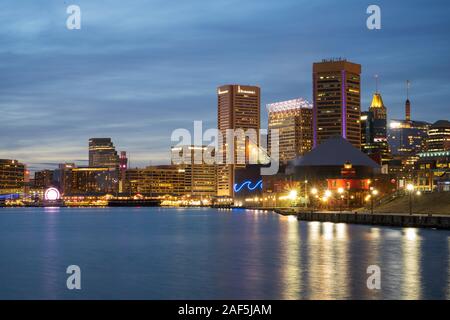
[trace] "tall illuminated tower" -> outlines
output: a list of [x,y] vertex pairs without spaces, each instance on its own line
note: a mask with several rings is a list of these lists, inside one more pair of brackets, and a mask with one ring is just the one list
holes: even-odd
[[361,65],[350,62],[344,59],[337,59],[333,60],[325,60],[313,64],[313,97],[314,145],[315,146],[332,137],[341,136],[346,139],[354,146],[359,149],[361,145],[361,132],[360,119],[361,115],[360,98],[360,83]]
[[376,91],[373,95],[372,101],[368,112],[362,113],[361,120],[361,125],[364,130],[362,130],[362,150],[369,155],[375,160],[381,164],[387,163],[390,159],[388,140],[387,135],[387,109],[385,106],[377,85]]
[[[255,86],[241,85],[225,85],[218,88],[217,92],[218,100],[218,129],[222,135],[223,140],[219,142],[219,147],[217,155],[222,159],[224,164],[217,166],[217,196],[233,197],[234,173],[234,169],[244,165],[230,164],[225,164],[226,154],[231,142],[226,140],[227,130],[232,129],[232,130],[241,129],[245,131],[249,129],[255,129],[259,134],[260,124],[260,88]],[[234,159],[235,164],[238,160],[238,156],[243,150],[237,150],[239,144],[235,142]],[[245,163],[247,163],[247,150],[249,141],[245,141],[245,149],[244,151],[246,156]],[[256,137],[257,141],[252,142],[259,146],[259,136]]]

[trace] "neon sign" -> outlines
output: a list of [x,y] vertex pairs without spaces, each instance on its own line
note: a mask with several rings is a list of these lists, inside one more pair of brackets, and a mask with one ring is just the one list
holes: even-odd
[[250,94],[255,95],[256,93],[255,91],[247,90],[242,89],[239,85],[238,87],[238,93],[245,94]]
[[245,187],[250,191],[253,191],[258,188],[262,190],[262,179],[258,181],[252,186],[252,181],[248,180],[245,181],[240,184],[235,184],[234,187],[234,192],[238,193],[239,192]]

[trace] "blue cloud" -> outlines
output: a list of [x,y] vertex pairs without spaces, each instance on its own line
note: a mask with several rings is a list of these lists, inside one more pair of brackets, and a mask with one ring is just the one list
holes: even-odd
[[[226,83],[258,84],[262,89],[262,127],[267,125],[264,104],[300,96],[311,99],[311,70],[313,62],[330,57],[345,57],[363,65],[362,109],[368,108],[374,88],[373,74],[380,74],[380,88],[391,118],[403,118],[404,83],[407,78],[412,81],[411,98],[414,118],[429,121],[449,118],[450,85],[448,79],[450,48],[447,32],[450,24],[446,15],[450,8],[448,1],[438,0],[432,6],[419,1],[377,1],[382,11],[382,30],[370,32],[366,27],[366,8],[371,3],[363,1],[258,1],[254,0],[186,1],[91,1],[87,0],[59,1],[20,1],[7,0],[0,3],[0,158],[15,158],[31,163],[50,163],[87,158],[87,138],[95,136],[112,137],[119,150],[128,150],[135,166],[168,161],[171,131],[181,127],[192,128],[192,120],[205,120],[205,127],[216,126],[216,86]],[[65,28],[66,6],[77,3],[82,9],[82,30],[70,31]]]

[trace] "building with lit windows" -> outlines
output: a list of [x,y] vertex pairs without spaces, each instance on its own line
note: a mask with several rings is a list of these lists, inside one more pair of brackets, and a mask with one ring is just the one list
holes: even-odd
[[62,169],[62,190],[65,196],[74,195],[99,194],[116,194],[118,191],[118,173],[115,168],[101,167],[74,167],[70,166]]
[[119,163],[120,163],[118,154],[111,139],[112,138],[91,138],[89,141],[89,167],[105,167],[119,169]]
[[[313,141],[312,104],[301,98],[291,100],[273,103],[267,105],[268,115],[268,127],[269,131],[268,142],[268,151],[270,152],[273,143],[278,143],[279,162],[284,165],[289,161],[310,151],[313,146]],[[273,142],[270,132],[273,130],[278,130],[278,140]]]
[[35,172],[34,179],[34,187],[40,189],[45,189],[54,185],[54,171],[52,170],[41,170],[43,171],[39,171]]
[[314,146],[318,145],[330,138],[340,136],[347,140],[354,146],[360,150],[361,144],[361,134],[360,119],[361,115],[360,96],[360,83],[361,65],[357,64],[341,59],[335,60],[324,60],[321,62],[313,64],[313,96]]
[[427,150],[427,144],[428,134],[431,124],[426,122],[412,120],[411,115],[411,103],[409,97],[409,88],[410,82],[407,80],[406,93],[407,97],[405,103],[405,120],[391,120],[388,127],[388,142],[392,156],[398,159],[406,159],[405,165],[413,165],[418,159],[417,154]]
[[440,120],[431,125],[428,131],[427,144],[427,151],[431,152],[440,151],[445,151],[450,150],[450,122],[445,120]]
[[427,151],[419,154],[419,159],[416,165],[415,180],[416,178],[415,184],[420,191],[450,191],[450,151]]
[[388,141],[392,155],[395,156],[413,156],[421,152],[426,151],[426,143],[428,136],[428,131],[431,125],[429,123],[420,121],[396,120],[391,120],[388,129]]
[[25,165],[15,160],[4,159],[0,159],[0,194],[24,193],[24,190],[26,177],[26,169]]
[[376,92],[373,96],[372,102],[368,112],[361,112],[361,150],[377,162],[381,164],[385,164],[391,159],[390,155],[387,134],[387,110],[384,104],[380,93]]
[[141,194],[139,195],[150,197],[172,196],[176,197],[186,195],[185,178],[185,170],[176,165],[160,165],[158,166],[149,166],[145,168],[136,168],[127,170],[127,175],[126,192],[132,195]]
[[172,165],[177,165],[180,169],[184,170],[185,183],[185,193],[194,198],[208,198],[215,197],[217,193],[216,186],[216,176],[215,151],[213,147],[189,145],[191,146],[179,146],[171,148],[171,159]]
[[[225,85],[217,88],[218,110],[218,129],[222,136],[218,143],[219,147],[217,151],[220,160],[217,167],[217,195],[221,197],[233,197],[234,173],[236,168],[245,167],[245,164],[249,162],[249,144],[252,143],[259,147],[260,111],[260,88],[255,86],[241,85]],[[246,133],[253,131],[256,135],[253,140],[247,137],[244,139],[234,139],[234,150],[229,150],[233,144],[232,140],[228,142],[226,136],[229,129],[234,130],[241,129]],[[229,152],[234,155],[234,164],[226,164],[227,154]]]

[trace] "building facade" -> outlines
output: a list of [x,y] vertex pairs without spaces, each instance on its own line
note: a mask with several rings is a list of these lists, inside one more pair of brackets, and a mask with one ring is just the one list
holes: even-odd
[[216,186],[217,185],[216,178],[215,151],[213,147],[189,145],[191,146],[179,146],[171,148],[171,159],[172,165],[177,165],[180,169],[184,170],[185,176],[185,193],[194,198],[214,197],[217,193]]
[[[217,195],[223,197],[229,197],[233,195],[234,175],[235,168],[244,167],[250,157],[248,147],[251,142],[259,147],[260,111],[260,88],[255,86],[239,85],[225,85],[218,88],[217,92],[218,100],[218,129],[221,134],[218,147],[217,154],[220,163],[217,165]],[[233,138],[233,141],[228,141],[227,136],[227,130],[236,130],[240,129],[247,133],[252,131],[257,134],[253,138]],[[227,163],[227,154],[231,154],[233,159],[234,164]]]
[[427,151],[431,152],[442,151],[446,151],[450,150],[450,122],[445,120],[440,120],[432,124],[428,131],[427,144]]
[[415,184],[420,191],[450,191],[450,151],[427,151],[419,154],[419,159],[416,165],[415,180],[416,178]]
[[100,167],[65,167],[62,172],[63,190],[64,195],[76,195],[99,194],[116,194],[118,191],[118,174],[116,168]]
[[176,165],[161,165],[157,166],[151,166],[144,168],[127,169],[127,175],[126,192],[133,195],[140,194],[149,197],[174,196],[182,196],[186,194],[185,179],[185,170]]
[[[269,153],[272,148],[273,143],[278,143],[279,162],[285,164],[289,161],[312,150],[313,144],[313,119],[312,104],[301,98],[291,100],[273,103],[266,106],[269,113],[268,127],[269,131],[268,142],[268,147]],[[278,139],[272,142],[271,130],[278,130]]]
[[24,193],[25,181],[26,169],[25,165],[21,163],[16,160],[4,159],[0,159],[0,194],[19,193]]
[[54,182],[54,171],[52,170],[41,170],[43,171],[39,171],[35,172],[34,179],[34,187],[40,189],[44,189],[53,186]]
[[105,167],[118,169],[120,163],[118,154],[111,139],[112,138],[91,138],[89,141],[89,167]]
[[428,122],[400,120],[391,120],[389,124],[388,133],[388,141],[392,155],[395,156],[401,156],[406,157],[418,154],[418,153],[426,151],[426,143],[428,136],[428,132],[430,125]]
[[361,150],[367,154],[373,159],[382,164],[386,164],[391,159],[390,155],[387,134],[387,110],[384,104],[380,93],[376,92],[373,96],[372,102],[368,112],[361,112]]
[[340,59],[338,60],[324,60],[321,62],[313,64],[313,97],[314,145],[315,146],[330,138],[337,136],[341,136],[348,141],[354,146],[359,149],[361,145],[361,134],[360,119],[361,115],[360,96],[360,83],[361,65]]

